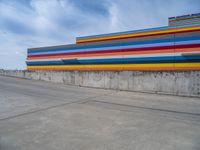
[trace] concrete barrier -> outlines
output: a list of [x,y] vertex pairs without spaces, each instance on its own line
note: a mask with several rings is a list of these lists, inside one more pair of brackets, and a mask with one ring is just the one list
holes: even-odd
[[200,71],[34,71],[18,70],[20,71],[14,70],[0,70],[0,75],[16,77],[29,79],[38,80],[48,81],[56,83],[62,83],[70,85],[75,85],[79,86],[101,88],[108,89],[121,90],[142,92],[155,93],[175,95],[184,96],[191,96],[200,97]]

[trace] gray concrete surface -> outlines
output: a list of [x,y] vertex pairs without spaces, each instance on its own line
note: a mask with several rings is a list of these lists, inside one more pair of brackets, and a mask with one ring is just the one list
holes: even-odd
[[53,83],[0,76],[0,150],[65,150],[132,150],[200,150],[200,98],[194,98],[171,96],[131,92],[108,90],[87,88]]
[[109,89],[131,91],[166,94],[182,96],[189,96],[200,97],[200,71],[30,71],[22,70],[18,71],[10,70],[0,70],[0,75],[9,76],[38,80],[48,81],[56,83],[63,83],[69,85],[74,85],[86,87],[92,87],[105,89]]

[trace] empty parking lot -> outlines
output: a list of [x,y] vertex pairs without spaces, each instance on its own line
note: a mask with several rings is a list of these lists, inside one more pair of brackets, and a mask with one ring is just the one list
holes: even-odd
[[0,150],[34,150],[38,149],[49,150],[61,150],[65,149],[74,150],[120,150],[124,149],[129,150],[191,150],[200,150],[200,98],[181,97],[131,92],[107,90],[81,87],[50,83],[41,81],[36,81],[0,76]]

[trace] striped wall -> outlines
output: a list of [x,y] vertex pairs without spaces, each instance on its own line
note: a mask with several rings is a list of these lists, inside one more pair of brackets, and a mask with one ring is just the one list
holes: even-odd
[[200,22],[200,13],[196,14],[194,14],[181,16],[173,17],[168,18],[169,24],[169,26],[180,26],[190,24],[199,24]]
[[174,26],[169,26],[157,28],[133,31],[99,35],[83,37],[78,37],[76,44],[47,47],[45,47],[28,49],[27,64],[27,69],[30,70],[200,70],[200,24],[188,24],[190,25]]

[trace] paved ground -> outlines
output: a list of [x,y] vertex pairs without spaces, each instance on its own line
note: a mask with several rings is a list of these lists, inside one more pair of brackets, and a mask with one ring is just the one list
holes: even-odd
[[169,96],[150,94],[127,92],[77,87],[73,86],[21,79],[0,76],[0,150],[82,150],[173,150],[200,150],[200,99],[193,98]]

